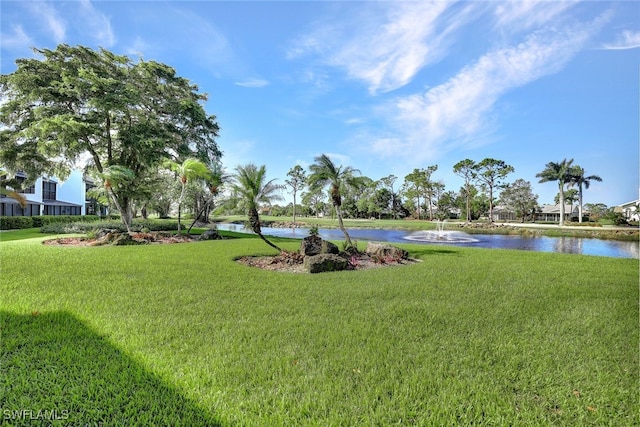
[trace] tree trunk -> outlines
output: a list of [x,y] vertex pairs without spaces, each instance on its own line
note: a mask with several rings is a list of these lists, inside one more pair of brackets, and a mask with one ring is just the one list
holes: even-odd
[[493,188],[491,185],[489,188],[489,219],[490,223],[493,223],[494,222],[493,215]]
[[346,240],[346,247],[345,249],[353,247],[350,237],[345,227],[344,226],[341,209],[340,206],[334,205],[339,224],[339,226],[341,230],[345,236]]
[[559,195],[560,209],[560,213],[559,226],[563,226],[564,224],[565,205],[564,196],[564,184],[561,180],[559,187]]
[[283,250],[268,240],[262,233],[260,224],[259,215],[256,208],[250,208],[248,214],[249,218],[249,222],[253,232],[255,233],[267,244],[280,252]]
[[579,213],[579,223],[582,223],[583,221],[583,200],[582,189],[582,185],[580,184],[578,188],[578,197],[579,207],[578,205]]
[[130,233],[131,229],[132,218],[133,216],[131,207],[128,199],[124,199],[122,205],[118,200],[115,193],[109,187],[108,191],[114,204],[118,210],[121,216],[121,219],[126,228],[127,232]]

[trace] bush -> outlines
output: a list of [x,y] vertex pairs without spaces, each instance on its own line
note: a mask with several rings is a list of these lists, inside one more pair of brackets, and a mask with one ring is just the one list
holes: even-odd
[[46,215],[44,216],[37,216],[33,217],[33,227],[41,227],[49,224],[60,223],[67,223],[96,221],[100,220],[100,217],[96,215],[87,215],[83,216],[77,215]]
[[[41,233],[67,234],[86,233],[99,229],[111,229],[120,232],[126,232],[126,228],[122,222],[118,221],[102,221],[98,222],[85,222],[63,223],[53,223],[41,226]],[[139,232],[143,230],[154,231],[172,231],[177,230],[177,222],[173,221],[151,220],[134,220],[131,227],[132,231]]]
[[37,217],[19,216],[0,216],[0,230],[20,229],[33,228],[33,218]]

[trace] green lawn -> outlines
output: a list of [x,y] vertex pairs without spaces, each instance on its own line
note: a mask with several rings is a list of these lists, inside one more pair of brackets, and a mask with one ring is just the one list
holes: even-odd
[[[80,425],[103,422],[107,425],[454,425],[640,425],[638,300],[638,260],[438,246],[400,245],[424,262],[408,266],[313,275],[261,271],[236,263],[233,258],[249,254],[273,254],[270,248],[255,237],[240,239],[169,245],[109,247],[56,247],[40,245],[43,238],[0,241],[0,296],[1,335],[0,417],[9,425],[33,425],[33,418],[60,418],[53,425]],[[293,250],[299,243],[275,238],[278,244]]]

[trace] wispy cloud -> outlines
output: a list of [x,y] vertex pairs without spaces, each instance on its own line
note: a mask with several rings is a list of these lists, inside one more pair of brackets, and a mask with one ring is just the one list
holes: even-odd
[[445,56],[447,47],[453,42],[452,34],[473,16],[472,10],[478,6],[470,4],[452,9],[453,1],[433,1],[431,2],[394,2],[375,4],[379,8],[383,8],[382,13],[373,13],[369,10],[350,14],[342,20],[319,24],[310,32],[299,37],[288,51],[288,58],[293,59],[304,55],[313,54],[319,55],[323,63],[345,70],[350,78],[363,81],[372,94],[388,92],[408,84],[423,67],[437,62]]
[[633,31],[625,30],[619,34],[615,42],[614,43],[606,44],[602,47],[605,49],[614,50],[622,50],[627,49],[640,48],[640,31]]
[[14,48],[22,49],[30,47],[34,43],[32,38],[28,36],[21,25],[12,25],[11,27],[12,33],[1,33],[2,43],[3,47]]
[[420,94],[397,98],[383,109],[384,116],[393,118],[391,124],[395,136],[379,138],[372,144],[372,149],[385,156],[410,152],[413,159],[432,159],[440,153],[475,141],[488,130],[494,107],[501,97],[510,91],[550,74],[560,71],[602,25],[607,17],[601,17],[592,23],[568,28],[561,31],[534,31],[520,43],[488,52],[444,83]]
[[82,21],[82,25],[93,35],[93,37],[102,47],[109,48],[115,45],[116,39],[112,29],[111,23],[109,17],[97,10],[91,2],[90,0],[81,0],[79,3],[80,6],[79,11]]
[[236,85],[249,88],[261,88],[266,86],[270,83],[266,80],[258,78],[252,78],[246,80],[240,81],[235,83]]
[[522,31],[530,30],[553,20],[563,14],[570,8],[577,4],[578,0],[549,1],[531,0],[519,0],[517,1],[508,1],[496,2],[496,6],[493,12],[496,27]]
[[37,19],[43,21],[53,40],[57,43],[61,43],[65,41],[66,35],[66,23],[59,15],[58,11],[48,2],[42,2],[38,1],[36,2],[31,2],[27,3],[31,13],[35,15]]

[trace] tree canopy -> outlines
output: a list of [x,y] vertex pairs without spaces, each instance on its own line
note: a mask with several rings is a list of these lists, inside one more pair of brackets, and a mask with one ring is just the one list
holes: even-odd
[[206,113],[202,104],[208,97],[198,92],[198,87],[176,73],[172,67],[153,61],[133,61],[126,56],[117,55],[104,49],[96,50],[81,46],[71,46],[62,44],[54,50],[34,49],[42,58],[16,60],[17,69],[13,73],[0,76],[0,124],[0,163],[12,170],[22,170],[32,179],[42,174],[54,175],[64,180],[71,169],[84,160],[88,171],[99,177],[116,170],[120,176],[128,176],[107,188],[110,196],[120,211],[124,223],[130,227],[132,202],[148,175],[167,159],[182,160],[191,157],[207,162],[221,155],[215,140],[219,131],[215,116]]

